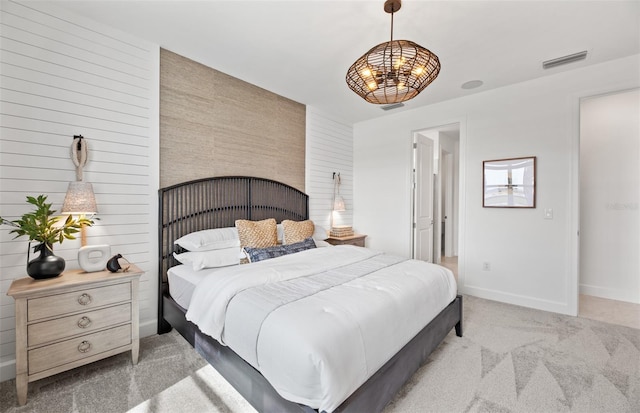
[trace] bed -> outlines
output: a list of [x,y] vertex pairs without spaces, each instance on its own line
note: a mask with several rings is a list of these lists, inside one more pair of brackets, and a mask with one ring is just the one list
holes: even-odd
[[[174,241],[186,234],[205,229],[233,227],[236,219],[257,221],[272,217],[278,222],[285,220],[301,221],[308,219],[308,196],[292,187],[275,181],[252,177],[218,177],[187,182],[161,189],[159,193],[159,274],[158,333],[166,333],[173,327],[245,398],[260,412],[310,412],[318,410],[303,403],[295,403],[284,398],[278,383],[263,369],[264,375],[254,367],[255,362],[250,360],[240,347],[235,347],[244,357],[240,357],[232,348],[207,334],[187,318],[194,293],[193,285],[198,284],[201,274],[194,274],[184,270],[174,258]],[[449,332],[454,328],[458,336],[462,336],[462,297],[454,294],[452,300],[440,311],[394,355],[372,374],[336,407],[332,406],[328,411],[343,412],[380,412]],[[371,256],[380,260],[388,258],[358,247],[348,246],[346,248],[330,247],[325,250],[336,248],[332,254]],[[326,251],[305,252],[305,254],[317,255],[322,258]],[[233,271],[246,273],[253,263]],[[279,258],[264,266],[272,267]],[[284,259],[300,260],[301,254],[297,257]]]

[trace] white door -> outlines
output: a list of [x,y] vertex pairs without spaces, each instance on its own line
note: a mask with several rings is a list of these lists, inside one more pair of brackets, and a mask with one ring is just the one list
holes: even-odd
[[434,181],[433,166],[433,155],[434,145],[432,140],[422,135],[416,135],[414,146],[414,258],[429,262],[433,262],[433,226],[434,222],[433,211],[433,185]]

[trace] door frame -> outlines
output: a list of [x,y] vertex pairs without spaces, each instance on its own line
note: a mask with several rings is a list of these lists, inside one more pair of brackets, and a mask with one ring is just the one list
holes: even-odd
[[457,238],[457,248],[453,247],[455,252],[457,249],[458,263],[458,287],[460,292],[464,294],[465,254],[466,208],[466,149],[467,145],[466,118],[454,118],[446,121],[429,123],[424,127],[413,129],[408,137],[410,154],[409,158],[411,163],[408,168],[411,199],[410,206],[409,222],[411,238],[410,247],[410,255],[413,259],[415,249],[413,224],[415,220],[414,204],[413,175],[414,160],[413,153],[413,145],[415,134],[429,130],[439,130],[452,125],[457,125],[459,133],[458,138],[458,144],[456,148],[458,168],[457,174],[458,188],[452,195],[457,206],[457,237],[453,236],[454,242]]
[[571,184],[570,207],[571,213],[569,249],[571,258],[570,259],[567,305],[567,314],[578,317],[579,309],[580,283],[580,214],[581,210],[580,199],[580,159],[581,115],[582,101],[586,99],[615,94],[640,89],[637,85],[631,86],[613,89],[599,89],[575,94],[570,97],[573,103],[572,142]]

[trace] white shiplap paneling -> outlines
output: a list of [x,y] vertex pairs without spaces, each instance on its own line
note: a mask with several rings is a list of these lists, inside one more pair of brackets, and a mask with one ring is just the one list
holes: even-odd
[[341,179],[340,193],[345,201],[346,211],[335,213],[334,225],[351,225],[353,220],[353,134],[351,125],[326,115],[311,106],[307,106],[306,118],[306,191],[310,197],[310,218],[317,224],[329,230],[333,193],[333,172],[340,173]]
[[[95,227],[88,228],[88,245],[109,244],[113,254],[119,253],[148,272],[141,278],[141,335],[155,333],[156,307],[156,225],[158,97],[159,47],[45,4],[13,1],[1,1],[0,86],[0,214],[7,219],[14,220],[30,208],[25,202],[27,195],[46,194],[56,210],[60,208],[69,182],[75,180],[75,168],[69,156],[73,135],[81,134],[88,140],[89,160],[84,169],[84,180],[93,183],[99,212]],[[12,280],[25,276],[27,239],[13,240],[6,225],[0,231],[0,381],[14,376],[14,302],[6,293]],[[65,258],[68,269],[77,268],[78,239],[54,246],[56,254]]]

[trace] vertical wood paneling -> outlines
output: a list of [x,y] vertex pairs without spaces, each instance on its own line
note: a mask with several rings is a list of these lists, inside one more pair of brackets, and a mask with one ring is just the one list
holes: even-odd
[[[0,90],[0,214],[7,219],[16,219],[30,208],[25,201],[27,195],[46,194],[56,210],[60,209],[69,182],[75,180],[75,169],[70,157],[70,148],[74,134],[81,134],[88,140],[89,160],[84,170],[84,180],[93,184],[99,211],[97,224],[88,230],[88,245],[109,244],[113,254],[120,253],[147,272],[141,279],[140,291],[142,335],[154,332],[156,299],[155,226],[157,179],[157,138],[157,113],[158,47],[45,4],[14,1],[1,1]],[[22,238],[15,240],[4,225],[0,231],[0,379],[5,380],[13,376],[15,352],[14,301],[5,294],[12,280],[25,276],[27,241]],[[68,269],[77,268],[78,239],[55,245],[55,252],[66,260]]]
[[353,130],[351,125],[332,118],[307,105],[306,138],[306,183],[307,193],[310,197],[310,219],[329,230],[333,195],[333,172],[340,173],[341,179],[340,193],[345,201],[346,211],[335,213],[334,225],[351,225],[353,220]]

